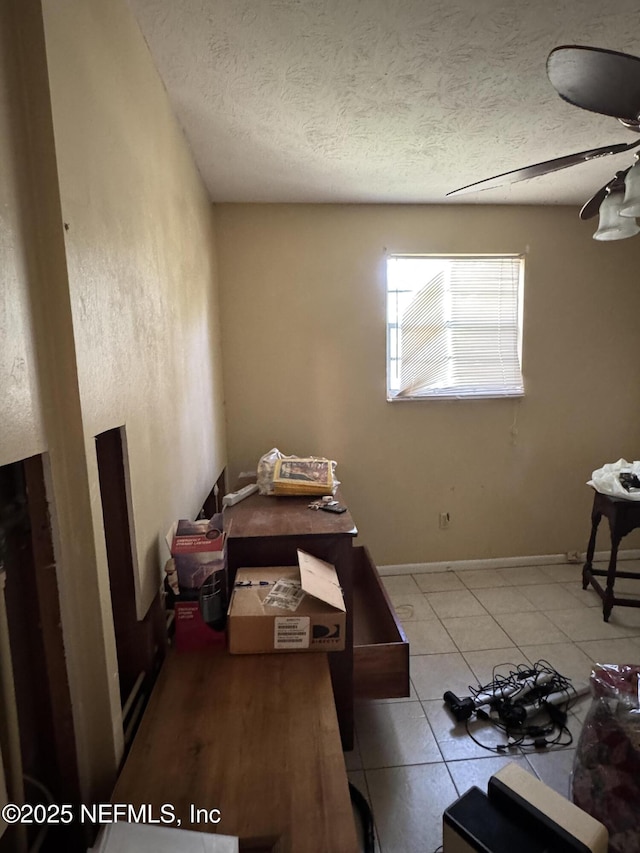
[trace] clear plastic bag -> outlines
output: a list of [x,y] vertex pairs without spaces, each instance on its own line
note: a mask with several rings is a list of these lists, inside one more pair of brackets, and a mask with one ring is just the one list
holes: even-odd
[[[257,481],[259,493],[263,495],[305,495],[334,494],[340,484],[335,475],[336,462],[322,457],[309,457],[287,456],[281,453],[277,448],[274,448],[260,458],[257,468]],[[285,460],[294,463],[298,460],[300,471],[295,471],[296,465],[289,466],[294,470],[285,472],[284,466],[280,464]],[[274,485],[274,478],[282,466],[282,476]]]
[[640,501],[640,489],[630,488],[625,488],[622,483],[620,474],[640,476],[640,462],[636,461],[630,463],[621,458],[616,463],[608,463],[599,469],[593,471],[591,480],[586,483],[600,493],[628,500]]
[[605,825],[610,835],[609,853],[637,853],[640,849],[640,705],[639,685],[640,665],[597,664],[594,668],[590,681],[593,698],[580,737],[575,756],[572,783],[573,802]]
[[260,458],[257,468],[257,482],[259,494],[264,495],[269,495],[273,494],[273,476],[276,463],[279,459],[286,458],[277,448],[274,448]]

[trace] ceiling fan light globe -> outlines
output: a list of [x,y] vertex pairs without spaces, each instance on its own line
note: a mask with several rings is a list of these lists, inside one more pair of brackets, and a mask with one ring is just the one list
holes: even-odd
[[620,216],[628,218],[634,218],[640,216],[640,161],[637,161],[629,171],[625,179],[625,187],[624,198],[619,211]]
[[593,234],[593,239],[601,241],[607,241],[624,239],[640,233],[640,228],[634,219],[620,216],[620,210],[623,202],[622,193],[616,192],[607,195],[600,207],[600,216],[598,230]]

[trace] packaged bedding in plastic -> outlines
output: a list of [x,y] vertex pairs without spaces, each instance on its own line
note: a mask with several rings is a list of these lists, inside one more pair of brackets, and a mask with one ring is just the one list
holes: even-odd
[[610,834],[609,853],[640,853],[640,704],[639,683],[640,665],[597,664],[592,673],[590,682],[593,699],[585,720],[576,751],[573,770],[572,791],[574,803],[605,825]]
[[309,457],[287,456],[281,453],[277,448],[274,448],[260,458],[257,468],[257,481],[259,493],[263,495],[317,495],[335,494],[339,484],[335,476],[336,462],[322,457]]

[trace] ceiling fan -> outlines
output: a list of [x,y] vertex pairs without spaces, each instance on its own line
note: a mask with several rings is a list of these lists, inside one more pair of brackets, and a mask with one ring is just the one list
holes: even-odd
[[[594,47],[560,46],[552,50],[548,57],[546,66],[549,80],[562,99],[582,109],[617,118],[627,129],[640,134],[640,58],[619,52]],[[580,212],[580,218],[586,220],[600,214],[600,223],[593,239],[604,240],[622,239],[640,233],[640,228],[635,218],[640,216],[640,152],[635,154],[635,163],[623,171],[619,171],[585,203]],[[540,176],[591,160],[640,147],[639,139],[627,144],[621,143],[583,151],[511,171],[473,183],[447,193],[450,196],[492,188]]]

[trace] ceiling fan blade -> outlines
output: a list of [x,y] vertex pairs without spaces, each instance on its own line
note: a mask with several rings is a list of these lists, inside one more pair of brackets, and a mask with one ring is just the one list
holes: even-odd
[[580,212],[580,220],[588,220],[598,215],[601,204],[607,194],[607,189],[608,185],[606,185],[600,189],[585,203]]
[[537,177],[597,158],[629,150],[640,145],[640,140],[627,144],[621,143],[602,147],[573,154],[503,173],[499,175],[473,183],[447,193],[447,197],[475,191],[488,189]]
[[551,52],[547,60],[547,73],[551,83],[562,99],[580,108],[601,114],[631,121],[638,119],[640,112],[640,58],[630,55],[600,48],[573,46],[558,46]]
[[624,180],[631,166],[627,170],[617,172],[614,178],[596,192],[583,206],[580,212],[580,220],[587,220],[598,215],[602,202],[609,192],[622,192],[624,189]]

